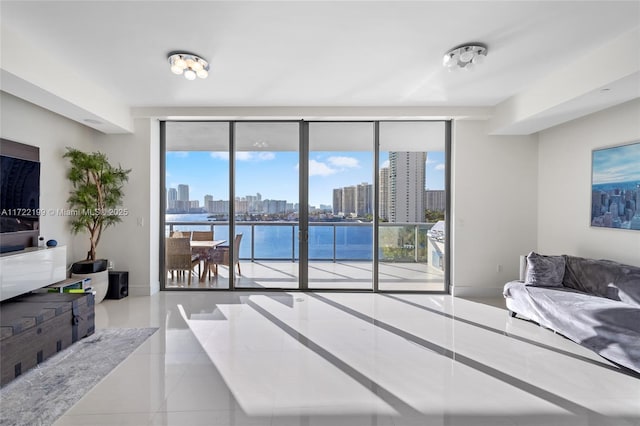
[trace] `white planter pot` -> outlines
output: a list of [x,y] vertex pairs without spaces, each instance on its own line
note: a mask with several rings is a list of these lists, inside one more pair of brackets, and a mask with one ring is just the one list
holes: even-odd
[[97,272],[98,273],[80,274],[72,273],[72,278],[90,278],[91,280],[90,285],[96,293],[95,296],[95,303],[97,304],[103,301],[107,293],[109,284],[108,270]]

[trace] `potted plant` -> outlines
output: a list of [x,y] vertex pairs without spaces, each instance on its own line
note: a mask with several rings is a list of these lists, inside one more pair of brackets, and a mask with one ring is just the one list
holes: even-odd
[[119,164],[117,168],[110,164],[105,154],[98,152],[88,153],[68,147],[64,157],[70,159],[71,167],[68,173],[68,178],[73,186],[68,202],[72,212],[70,226],[74,234],[84,231],[88,232],[90,244],[86,259],[72,264],[73,277],[91,276],[91,284],[96,293],[96,303],[100,303],[104,298],[108,289],[107,259],[97,259],[96,251],[103,231],[121,221],[123,216],[128,213],[126,209],[120,208],[124,196],[123,187],[131,170],[125,170]]

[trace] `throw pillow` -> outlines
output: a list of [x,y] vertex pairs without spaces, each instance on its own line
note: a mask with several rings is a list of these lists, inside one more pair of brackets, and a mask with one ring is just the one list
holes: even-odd
[[563,287],[562,283],[565,271],[565,258],[562,256],[546,256],[531,252],[527,257],[527,269],[525,285],[545,287]]

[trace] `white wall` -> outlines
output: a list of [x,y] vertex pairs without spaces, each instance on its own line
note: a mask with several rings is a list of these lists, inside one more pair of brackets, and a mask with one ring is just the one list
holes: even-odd
[[126,135],[102,135],[99,142],[101,151],[105,153],[113,164],[119,164],[124,168],[132,170],[125,188],[125,195],[122,207],[128,209],[128,215],[122,217],[123,221],[105,233],[101,241],[101,249],[114,264],[114,270],[129,270],[129,291],[132,296],[149,295],[159,291],[159,160],[160,156],[159,139],[159,125],[157,120],[145,119],[135,119],[134,124],[134,134]]
[[[88,151],[99,151],[105,153],[111,162],[132,169],[129,181],[125,188],[124,206],[129,210],[129,215],[124,217],[122,222],[104,231],[97,252],[98,256],[114,262],[115,270],[129,270],[129,291],[131,295],[149,295],[159,290],[159,215],[159,128],[157,120],[139,119],[135,120],[135,133],[127,135],[105,135],[94,130],[6,93],[0,91],[1,113],[0,137],[40,148],[41,172],[41,194],[40,207],[46,209],[68,209],[67,200],[71,186],[66,177],[69,162],[62,158],[66,145]],[[68,217],[47,215],[40,218],[41,234],[47,239],[56,239],[62,245],[67,245],[67,264],[84,259],[89,246],[87,234],[72,236]]]
[[452,234],[453,250],[451,262],[451,275],[452,293],[457,296],[499,296],[505,283],[519,277],[519,256],[536,248],[537,228],[537,136],[488,136],[488,121],[455,121],[453,128],[452,161]]
[[640,140],[640,100],[636,100],[621,105],[544,131],[539,134],[538,226],[538,250],[545,254],[567,254],[595,258],[605,258],[633,265],[640,266],[640,232],[636,231],[590,227],[591,183],[591,157],[593,149]]
[[[0,134],[3,138],[40,148],[41,176],[41,185],[40,208],[45,209],[68,209],[67,200],[71,186],[66,177],[69,162],[62,158],[67,146],[85,150],[95,149],[95,141],[100,133],[8,94],[0,91]],[[60,245],[67,245],[67,264],[86,258],[86,253],[89,248],[88,235],[82,234],[72,236],[69,225],[69,217],[49,214],[40,218],[41,235],[47,239],[56,239]]]

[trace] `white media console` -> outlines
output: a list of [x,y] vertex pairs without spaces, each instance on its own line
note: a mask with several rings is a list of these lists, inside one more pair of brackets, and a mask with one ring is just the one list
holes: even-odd
[[29,248],[17,252],[3,253],[0,258],[0,301],[8,299],[49,285],[66,279],[66,245],[50,248]]

